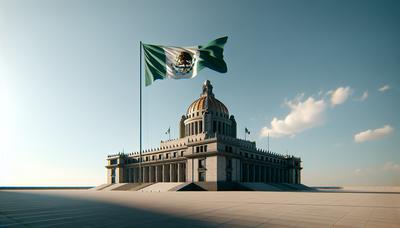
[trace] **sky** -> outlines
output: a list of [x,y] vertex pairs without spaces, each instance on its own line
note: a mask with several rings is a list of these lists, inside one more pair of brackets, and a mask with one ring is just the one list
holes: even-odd
[[302,182],[312,186],[372,185],[400,185],[400,36],[400,3],[396,1],[325,1],[321,0],[247,1],[216,1],[174,0],[168,1],[40,0],[34,1],[0,0],[0,162],[0,186],[95,186],[106,182],[106,155],[121,152],[139,151],[139,42],[179,46],[202,45],[225,35],[229,37],[223,54],[229,71],[223,74],[207,69],[202,70],[196,78],[189,80],[160,80],[143,89],[143,148],[158,148],[160,140],[167,140],[166,130],[171,126],[171,137],[178,138],[178,123],[188,106],[200,96],[202,83],[208,79],[213,84],[216,97],[225,104],[238,123],[238,137],[243,138],[245,126],[252,132],[247,138],[257,143],[257,147],[265,149],[270,134],[270,149],[275,152],[300,156],[302,160]]

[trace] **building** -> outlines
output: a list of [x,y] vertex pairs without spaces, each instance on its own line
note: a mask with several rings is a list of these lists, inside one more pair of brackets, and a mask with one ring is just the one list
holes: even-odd
[[[142,151],[142,163],[138,162],[140,158],[139,152],[111,155],[107,156],[107,184],[117,183],[176,182],[193,182],[197,183],[206,182],[218,183],[249,182],[283,183],[301,184],[301,160],[297,157],[278,154],[257,148],[255,142],[237,138],[237,126],[234,116],[229,114],[227,107],[214,96],[212,84],[208,80],[203,84],[201,96],[189,106],[185,115],[183,115],[179,123],[179,138],[161,142],[159,148],[150,149]],[[138,172],[141,167],[142,173]],[[142,180],[139,179],[142,174]]]

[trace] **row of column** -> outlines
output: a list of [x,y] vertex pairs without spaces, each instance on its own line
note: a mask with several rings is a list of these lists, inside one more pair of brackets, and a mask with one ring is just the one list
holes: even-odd
[[203,132],[203,121],[201,120],[199,121],[197,121],[186,124],[185,127],[186,136],[194,135],[199,134]]
[[[169,164],[154,165],[142,166],[142,176],[143,178],[141,182],[145,183],[152,182],[186,182],[186,163],[171,163]],[[126,168],[126,182],[131,183],[136,183],[140,182],[140,178],[139,167],[135,167],[131,168]]]
[[300,184],[300,169],[285,169],[277,167],[272,167],[260,165],[246,163],[242,163],[241,176],[241,182],[261,182],[268,183],[272,182],[279,183],[293,183]]

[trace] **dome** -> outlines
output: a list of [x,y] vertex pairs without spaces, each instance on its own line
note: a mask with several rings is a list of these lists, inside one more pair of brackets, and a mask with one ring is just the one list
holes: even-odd
[[196,100],[188,107],[186,115],[190,117],[190,115],[195,113],[200,112],[200,115],[204,110],[211,111],[217,113],[221,113],[227,115],[225,116],[229,116],[229,114],[228,110],[224,104],[222,102],[215,98],[214,94],[212,92],[212,88],[213,88],[209,80],[206,80],[204,84],[203,85],[203,91],[200,98]]

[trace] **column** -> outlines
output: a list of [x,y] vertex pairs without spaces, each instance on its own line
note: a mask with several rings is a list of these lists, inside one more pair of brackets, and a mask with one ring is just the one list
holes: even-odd
[[281,181],[281,171],[280,173],[281,170],[278,166],[277,170],[278,176],[277,175],[278,179],[277,182],[280,183]]
[[246,164],[246,182],[250,182],[250,169],[249,164]]
[[152,175],[153,177],[153,172],[152,168],[154,167],[150,166],[149,167],[149,182],[153,182]]
[[135,183],[138,182],[137,179],[137,174],[138,176],[137,172],[137,168],[136,167],[132,168],[134,169],[134,181]]
[[181,173],[181,163],[177,163],[177,168],[178,180],[176,181],[181,182],[182,182]]
[[166,173],[165,168],[165,164],[163,164],[162,167],[162,182],[166,182],[166,176],[165,171]]
[[133,168],[129,168],[130,172],[130,176],[129,181],[131,184],[133,181],[133,170],[134,172]]
[[252,178],[252,182],[256,182],[255,178],[256,180],[256,167],[253,163],[252,167],[253,173]]
[[175,164],[171,163],[170,166],[170,182],[174,182],[178,181],[176,179],[176,175]]
[[264,183],[265,181],[265,167],[264,166],[260,166],[261,170],[261,177],[260,182]]

